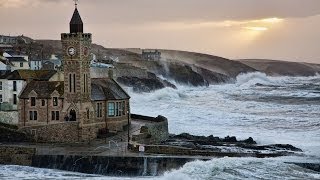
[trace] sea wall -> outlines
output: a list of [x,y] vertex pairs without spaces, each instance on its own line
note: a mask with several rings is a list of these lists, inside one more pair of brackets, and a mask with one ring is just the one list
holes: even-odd
[[168,122],[167,118],[166,118],[162,116],[155,117],[157,118],[145,116],[133,114],[132,113],[131,118],[139,121],[144,123],[144,126],[141,127],[140,132],[139,134],[135,135],[132,136],[132,141],[134,141],[138,143],[143,144],[158,143],[167,140],[169,137]]
[[14,124],[14,125],[18,124],[18,119],[19,121],[18,115],[18,111],[0,111],[0,122],[2,122],[8,124]]
[[56,169],[77,172],[92,174],[97,174],[113,176],[151,176],[160,175],[167,171],[180,168],[186,163],[196,159],[190,158],[183,158],[161,157],[147,157],[143,156],[139,157],[124,157],[92,156],[75,156],[53,155],[35,155],[32,161],[32,166],[34,167]]
[[32,158],[34,155],[36,151],[36,149],[35,148],[17,147],[10,147],[0,146],[0,164],[12,165],[16,165],[31,166],[32,162]]

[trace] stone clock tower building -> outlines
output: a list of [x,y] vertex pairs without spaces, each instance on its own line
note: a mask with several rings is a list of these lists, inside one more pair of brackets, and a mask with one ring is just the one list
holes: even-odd
[[63,53],[64,82],[64,106],[63,113],[69,114],[69,121],[76,121],[80,122],[80,126],[91,122],[94,109],[93,109],[91,101],[91,88],[90,65],[90,56],[89,52],[91,47],[92,37],[91,33],[83,33],[83,23],[77,8],[76,7],[70,22],[70,33],[62,33],[61,38]]
[[36,80],[29,82],[22,91],[19,97],[19,124],[20,130],[32,134],[37,142],[89,142],[97,138],[99,133],[106,132],[113,132],[115,133],[123,131],[125,126],[128,126],[130,119],[130,106],[129,101],[130,97],[112,77],[94,78],[90,77],[90,52],[92,40],[92,34],[83,32],[83,23],[76,5],[70,24],[70,33],[61,33],[61,37],[63,60],[63,80],[47,80],[49,81]]

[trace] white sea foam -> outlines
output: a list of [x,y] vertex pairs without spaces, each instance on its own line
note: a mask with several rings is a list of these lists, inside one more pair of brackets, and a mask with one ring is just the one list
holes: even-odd
[[132,112],[152,116],[163,115],[169,118],[169,129],[171,133],[180,133],[185,132],[197,135],[208,135],[221,136],[233,135],[241,139],[252,137],[260,144],[287,143],[303,149],[308,156],[296,157],[286,157],[266,159],[248,158],[220,158],[205,162],[199,161],[188,163],[180,169],[171,171],[160,177],[140,178],[142,177],[124,178],[93,176],[77,173],[72,173],[61,171],[32,168],[17,166],[0,166],[0,179],[52,179],[154,179],[166,180],[213,179],[320,179],[320,174],[285,162],[307,162],[320,163],[320,76],[310,77],[270,77],[260,73],[251,73],[238,76],[235,84],[227,84],[204,87],[192,87],[177,85],[178,89],[167,88],[151,93],[136,94],[129,89],[132,105]]
[[196,87],[178,86],[178,89],[167,88],[148,94],[138,94],[131,92],[132,100],[132,111],[135,113],[156,116],[160,114],[169,118],[169,129],[171,133],[181,133],[186,132],[198,135],[210,135],[221,136],[234,135],[240,138],[247,138],[250,136],[262,144],[279,143],[289,143],[301,148],[309,154],[314,155],[320,155],[320,126],[319,122],[320,112],[320,90],[313,90],[313,88],[320,87],[320,77],[270,77],[260,73],[251,73],[238,76],[236,83],[232,84],[216,85],[205,87]]

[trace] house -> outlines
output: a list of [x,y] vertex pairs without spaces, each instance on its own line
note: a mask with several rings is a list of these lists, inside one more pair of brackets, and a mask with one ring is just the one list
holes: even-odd
[[17,37],[15,36],[8,36],[0,35],[0,44],[17,44]]
[[142,58],[143,60],[152,61],[159,61],[161,58],[161,52],[157,50],[142,50]]
[[30,69],[33,70],[41,70],[42,68],[42,62],[43,60],[38,59],[37,59],[30,60],[30,64],[29,62],[30,66]]
[[47,60],[43,60],[42,69],[45,70],[60,70],[62,65],[62,61],[59,59],[51,59]]
[[11,67],[14,65],[12,64],[6,59],[1,59],[1,56],[0,58],[0,71],[11,71]]
[[24,60],[29,61],[29,56],[18,51],[10,50],[12,51],[5,51],[3,54],[4,57],[8,58],[12,58],[16,57],[17,58],[21,58],[19,57],[26,59]]
[[63,60],[63,80],[47,81],[32,81],[26,85],[19,97],[19,130],[32,134],[37,141],[42,142],[89,142],[97,137],[98,133],[102,131],[117,132],[123,131],[125,126],[130,123],[130,111],[129,96],[112,77],[108,78],[92,79],[90,69],[90,51],[92,40],[92,34],[83,32],[83,23],[76,6],[70,23],[70,33],[62,33],[61,37]]
[[22,69],[29,69],[29,63],[25,58],[21,57],[5,57],[8,59],[9,63],[13,65],[11,68],[12,71]]
[[0,91],[2,98],[2,109],[0,110],[17,110],[17,106],[19,102],[19,101],[18,97],[22,90],[28,82],[33,80],[38,81],[48,81],[52,78],[53,78],[56,73],[56,71],[41,71],[21,70],[16,70],[12,72],[10,71],[2,71],[1,70],[2,74],[0,77]]

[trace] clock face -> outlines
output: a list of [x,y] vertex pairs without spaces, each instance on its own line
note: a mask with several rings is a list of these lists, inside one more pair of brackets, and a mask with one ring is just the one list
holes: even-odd
[[70,56],[74,56],[76,52],[75,48],[73,47],[69,47],[68,49],[68,53]]

